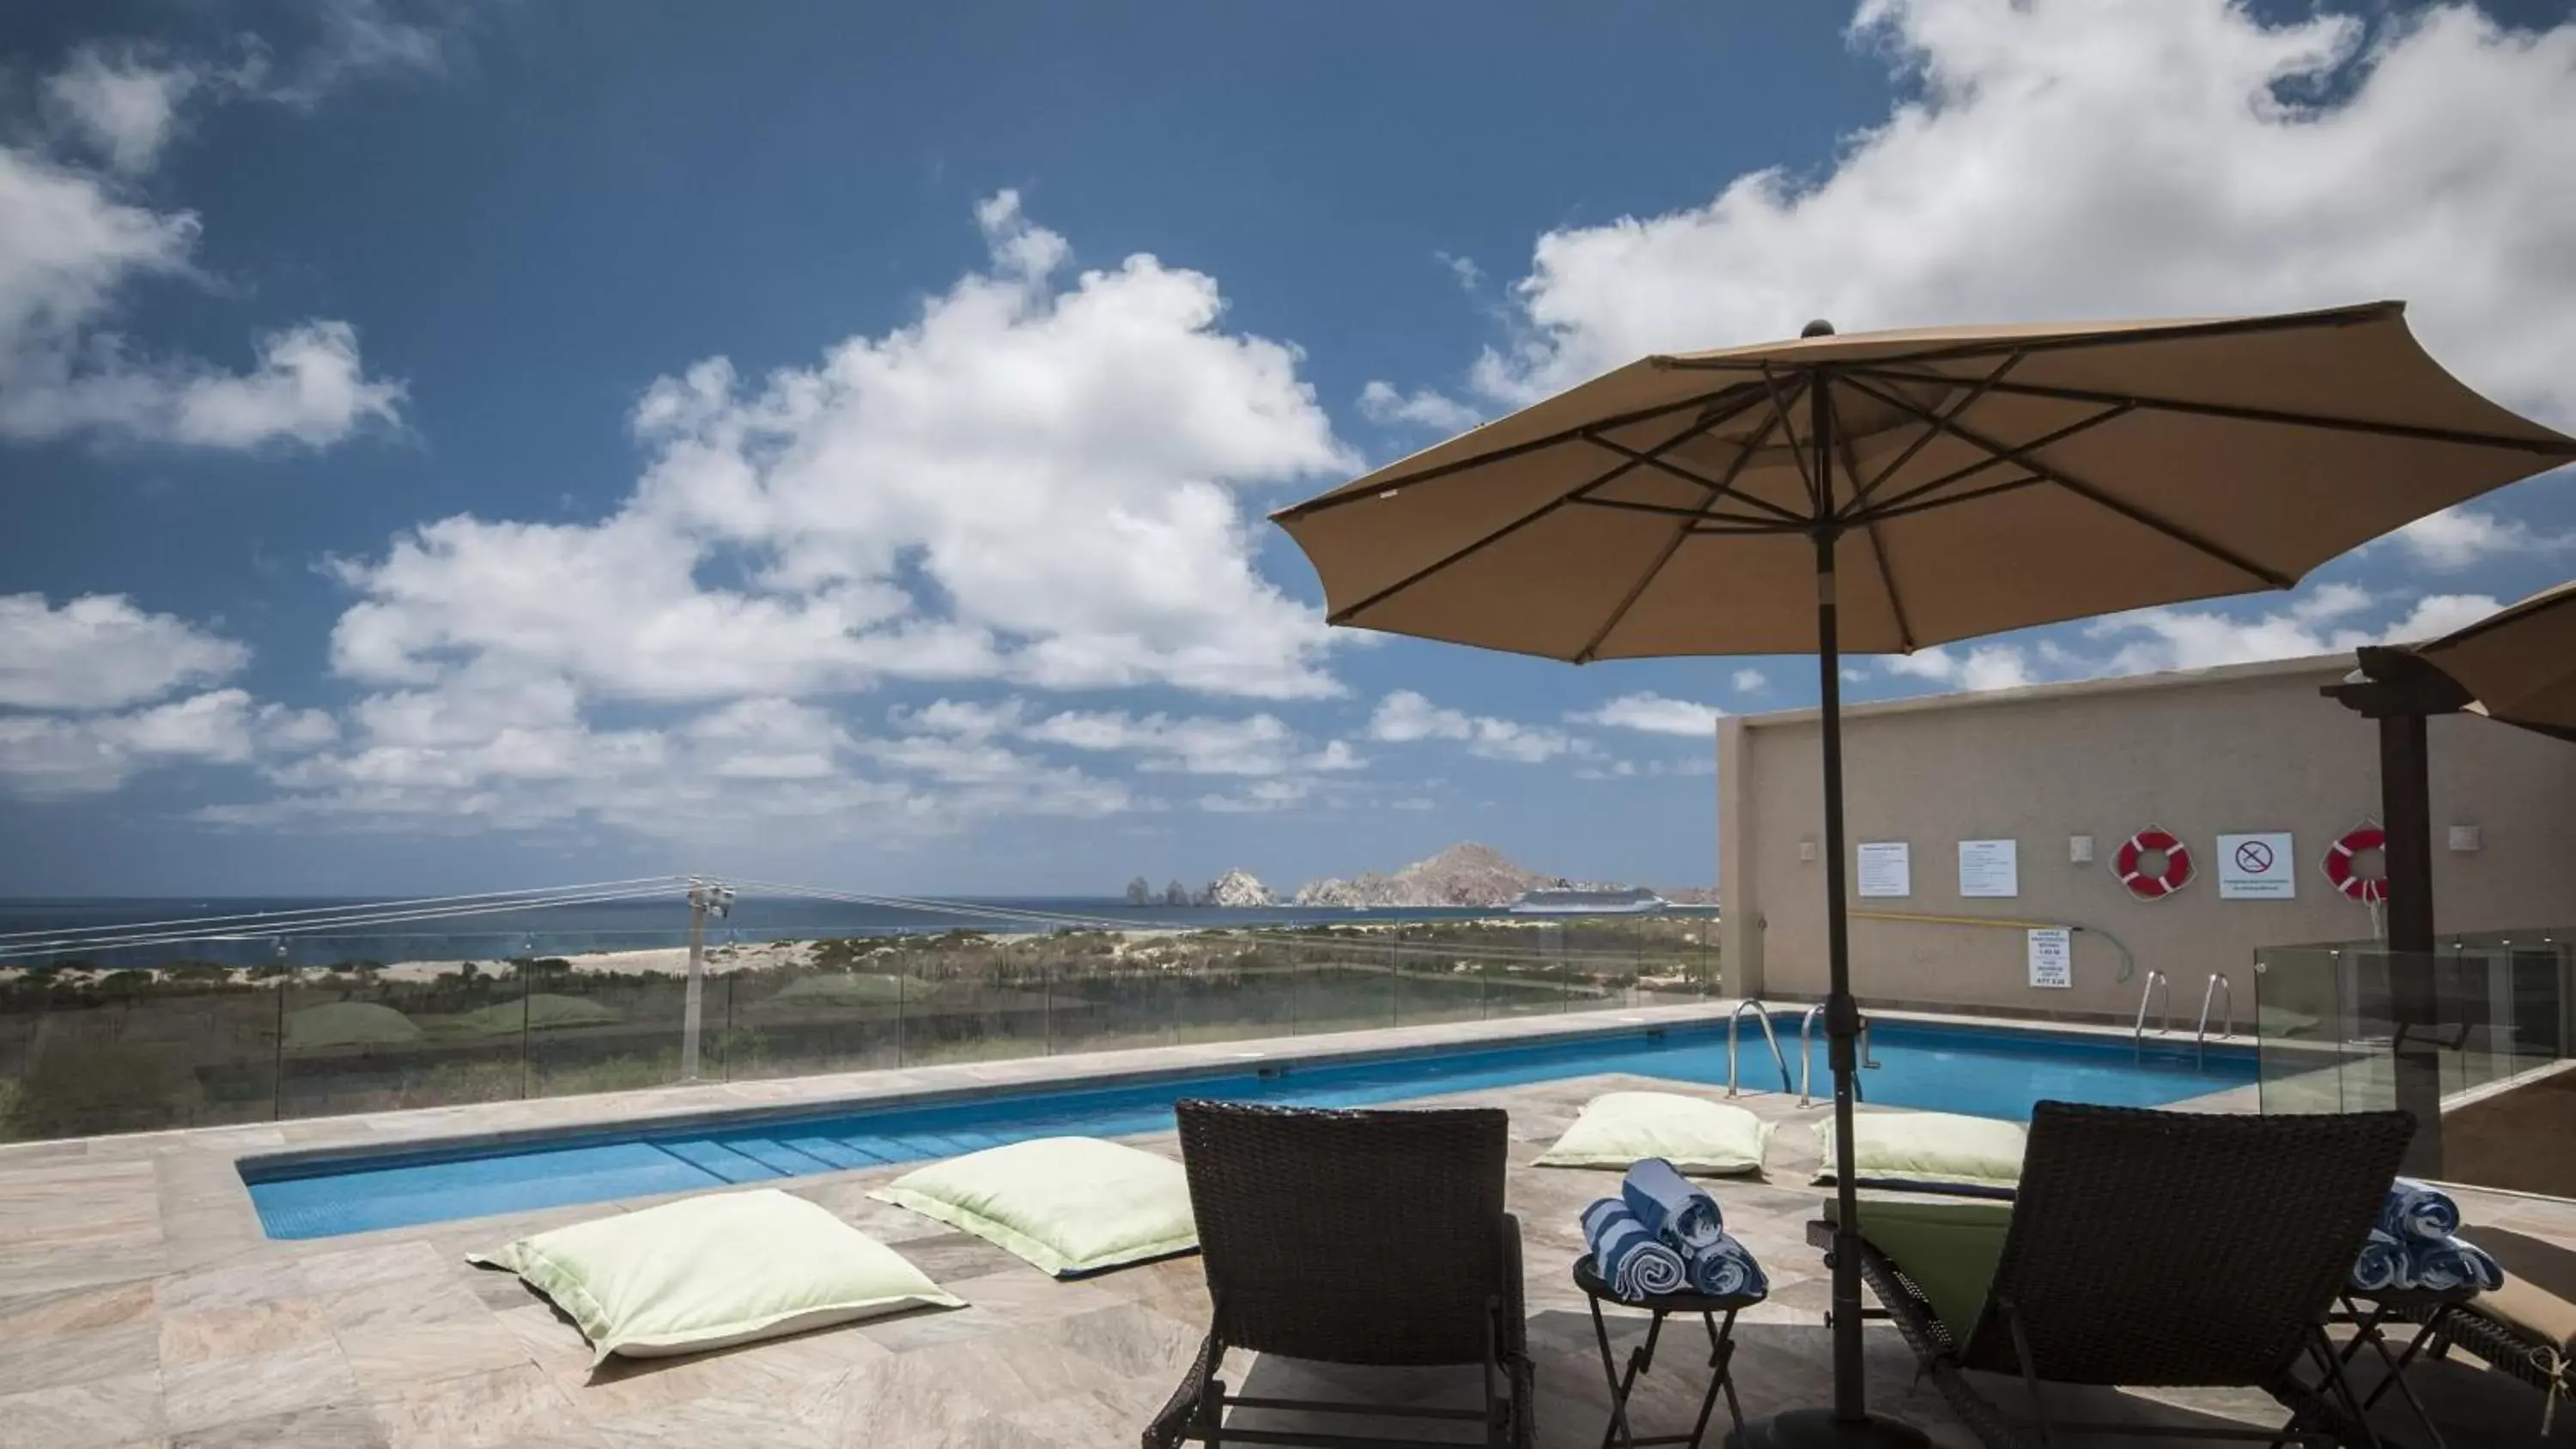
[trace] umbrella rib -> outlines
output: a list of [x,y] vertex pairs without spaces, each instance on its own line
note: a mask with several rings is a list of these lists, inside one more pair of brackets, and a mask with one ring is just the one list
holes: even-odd
[[1581,507],[1641,513],[1666,518],[1696,521],[1701,520],[1741,525],[1751,530],[1801,534],[1812,531],[1804,519],[1781,520],[1744,514],[1709,511],[1716,499],[1694,507],[1665,504],[1650,504],[1610,498],[1582,497],[1567,499],[1570,504]]
[[[1914,636],[1874,522],[1864,515],[1860,525],[1894,618],[1903,652],[1911,653],[1914,647]],[[1861,491],[1861,473],[1856,455],[1851,446],[1849,430],[1843,426],[1839,411],[1834,405],[1830,386],[1825,386],[1822,396],[1831,421],[1832,433],[1844,472],[1853,480],[1855,491],[1853,506],[1857,511],[1864,506],[1865,497]],[[1828,498],[1828,512],[1833,511]]]
[[[1864,485],[1855,490],[1854,512],[1864,509],[1876,490],[1908,463],[1941,432],[1936,425],[1927,423],[1913,441]],[[1944,417],[1954,420],[1962,416],[2024,359],[2027,353],[2016,351],[2006,358],[2002,364],[1977,381],[1975,386],[1944,412]]]
[[1723,500],[1775,424],[1767,420],[1744,444],[1699,510],[1699,518],[1682,522],[1649,567],[1645,569],[1616,608],[1574,657],[1574,663],[1585,664],[1597,657],[1597,651],[1694,532],[1696,522],[1711,515],[1717,504]]
[[[2111,495],[2064,472],[2027,457],[2017,457],[2019,463],[2041,479],[2276,588],[2292,588],[2296,579],[2261,565],[2174,522]],[[2001,455],[2013,451],[1955,421],[1941,421],[1939,427],[1991,454]],[[1900,395],[1885,392],[1856,377],[1851,384],[1894,406],[1928,420],[1933,416]]]
[[[1712,480],[1660,458],[1649,458],[1633,449],[1590,433],[1584,433],[1582,439],[1604,449],[1638,461],[1723,497],[1757,443],[1746,443],[1722,480]],[[1808,521],[1793,511],[1749,494],[1736,494],[1737,500],[1773,514],[1778,519],[1803,525]]]
[[[1343,625],[1360,613],[1571,503],[1593,501],[1584,496],[1640,467],[1640,460],[1622,460],[1607,472],[1570,491],[1556,495],[1528,513],[1354,603],[1327,616],[1328,625]],[[1656,445],[1650,452],[1660,452],[1675,447],[1733,417],[1733,411],[1713,410],[1690,427]],[[1355,496],[1377,497],[1374,493]]]
[[[1754,389],[1750,382],[1735,382],[1714,391],[1603,419],[1595,419],[1534,439],[1387,480],[1368,490],[1332,493],[1285,508],[1271,515],[1274,521],[1298,519],[1349,504],[1376,499],[1385,492],[1436,480],[1575,440],[1596,429],[1620,427],[1691,409],[1729,401]],[[1719,421],[1742,410],[1741,405],[1715,419]],[[1758,394],[1744,399],[1744,407],[1759,400]]]
[[2003,482],[1985,485],[1948,496],[1923,502],[1892,506],[1872,516],[1880,520],[1910,516],[2050,482],[2050,479],[2032,473]]
[[1904,489],[1883,502],[1866,516],[1889,516],[1891,509],[1917,513],[1922,509],[1903,507],[1932,492],[2003,464],[2020,461],[2024,455],[2076,435],[2121,416],[2132,409],[2115,405],[2052,432],[2018,445],[2004,453],[1992,454],[1977,462],[1963,466],[1932,480]]
[[1784,396],[1772,368],[1766,362],[1762,369],[1762,377],[1772,405],[1773,417],[1780,427],[1782,436],[1815,512],[1815,517],[1820,519],[1830,514],[1817,487],[1814,475],[1817,470],[1810,468],[1788,414],[1789,405],[1797,399],[1811,383],[1805,375]]
[[[2042,384],[1999,382],[1991,389],[1997,393],[2052,400],[2127,405],[2136,409],[2435,442],[2513,450],[2552,456],[2576,456],[2576,440],[2527,438],[2464,430],[2126,394]],[[1937,373],[1908,372],[1862,364],[1851,371],[1884,382],[1958,382]]]

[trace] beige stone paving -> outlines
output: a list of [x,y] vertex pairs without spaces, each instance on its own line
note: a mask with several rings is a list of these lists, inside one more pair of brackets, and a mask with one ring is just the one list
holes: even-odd
[[[600,1448],[869,1445],[1033,1449],[1130,1444],[1191,1358],[1208,1308],[1199,1262],[1186,1257],[1061,1284],[984,1242],[863,1196],[901,1168],[837,1174],[785,1184],[896,1248],[970,1302],[681,1360],[593,1363],[569,1324],[507,1275],[469,1268],[462,1254],[532,1230],[649,1204],[649,1199],[302,1242],[262,1236],[234,1161],[288,1145],[365,1146],[471,1134],[1046,1081],[1089,1070],[1149,1071],[1564,1030],[1568,1022],[1527,1021],[744,1084],[0,1148],[0,1448],[110,1449],[114,1446],[581,1446]],[[1595,1092],[1644,1085],[1717,1096],[1722,1088],[1597,1076],[1441,1100],[1504,1106],[1514,1119],[1510,1201],[1522,1219],[1543,1445],[1597,1445],[1608,1402],[1588,1317],[1565,1272],[1581,1249],[1575,1215],[1616,1177],[1529,1165]],[[1738,1326],[1737,1376],[1749,1415],[1823,1400],[1828,1392],[1823,1267],[1802,1236],[1814,1208],[1812,1123],[1824,1114],[1776,1094],[1747,1094],[1742,1104],[1782,1123],[1764,1178],[1712,1183],[1733,1230],[1765,1260],[1775,1291]],[[1473,1372],[1355,1370],[1236,1357],[1228,1376],[1241,1392],[1379,1397],[1390,1403],[1473,1402]],[[2422,1375],[2455,1449],[2538,1444],[2539,1396],[2462,1360]],[[2056,1410],[2147,1421],[2276,1423],[2281,1415],[2259,1395],[2066,1393]],[[1868,1330],[1872,1402],[1926,1427],[1943,1446],[1968,1444],[1890,1328]],[[1705,1379],[1685,1323],[1633,1402],[1642,1431],[1686,1424]],[[2576,1244],[2576,1204],[2472,1194],[2473,1218]],[[1705,1016],[1704,1008],[1607,1014],[1580,1025],[1608,1028]],[[1619,1354],[1642,1334],[1642,1316],[1616,1316]],[[1130,1140],[1172,1154],[1170,1133]],[[2576,1444],[2576,1421],[2545,1442]]]

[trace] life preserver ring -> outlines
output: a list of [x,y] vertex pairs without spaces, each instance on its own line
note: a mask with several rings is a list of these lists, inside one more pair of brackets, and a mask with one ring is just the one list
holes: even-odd
[[[2160,900],[2177,892],[2194,877],[2194,867],[2188,848],[2178,837],[2160,827],[2150,826],[2129,837],[2116,851],[2110,866],[2129,893],[2142,900]],[[2154,874],[2140,870],[2140,861],[2147,852],[2161,852],[2166,859],[2162,870]]]
[[2324,857],[2323,870],[2330,883],[2347,898],[2357,902],[2375,905],[2387,899],[2387,882],[2384,876],[2364,876],[2357,873],[2353,864],[2356,854],[2364,850],[2384,849],[2386,841],[2385,830],[2376,823],[2366,823],[2348,831],[2334,842]]

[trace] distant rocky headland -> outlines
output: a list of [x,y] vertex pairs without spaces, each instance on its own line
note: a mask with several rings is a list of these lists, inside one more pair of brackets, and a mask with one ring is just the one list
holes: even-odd
[[[1625,889],[1618,883],[1576,881],[1528,870],[1485,844],[1461,843],[1387,874],[1367,870],[1349,879],[1329,878],[1306,883],[1284,901],[1251,873],[1232,869],[1195,891],[1176,880],[1156,891],[1143,876],[1131,881],[1125,894],[1131,904],[1194,905],[1242,909],[1288,904],[1309,907],[1407,908],[1507,906],[1529,890],[1552,887]],[[1658,892],[1668,900],[1687,903],[1713,902],[1714,892],[1704,888],[1663,888]]]

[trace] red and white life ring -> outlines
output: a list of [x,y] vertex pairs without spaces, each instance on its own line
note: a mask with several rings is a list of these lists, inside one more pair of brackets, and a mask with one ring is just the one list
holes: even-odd
[[2348,831],[2334,842],[2324,857],[2323,870],[2330,883],[2347,898],[2357,902],[2374,905],[2386,901],[2387,887],[2385,876],[2364,876],[2356,873],[2353,862],[2357,852],[2385,848],[2385,830],[2376,823],[2365,823]]
[[[2152,825],[2129,837],[2116,851],[2110,864],[2113,872],[2132,895],[2142,900],[2160,900],[2178,891],[2194,877],[2194,866],[2187,846],[2174,834]],[[2150,852],[2162,852],[2165,864],[2160,872],[2148,873],[2139,869],[2143,855]]]

